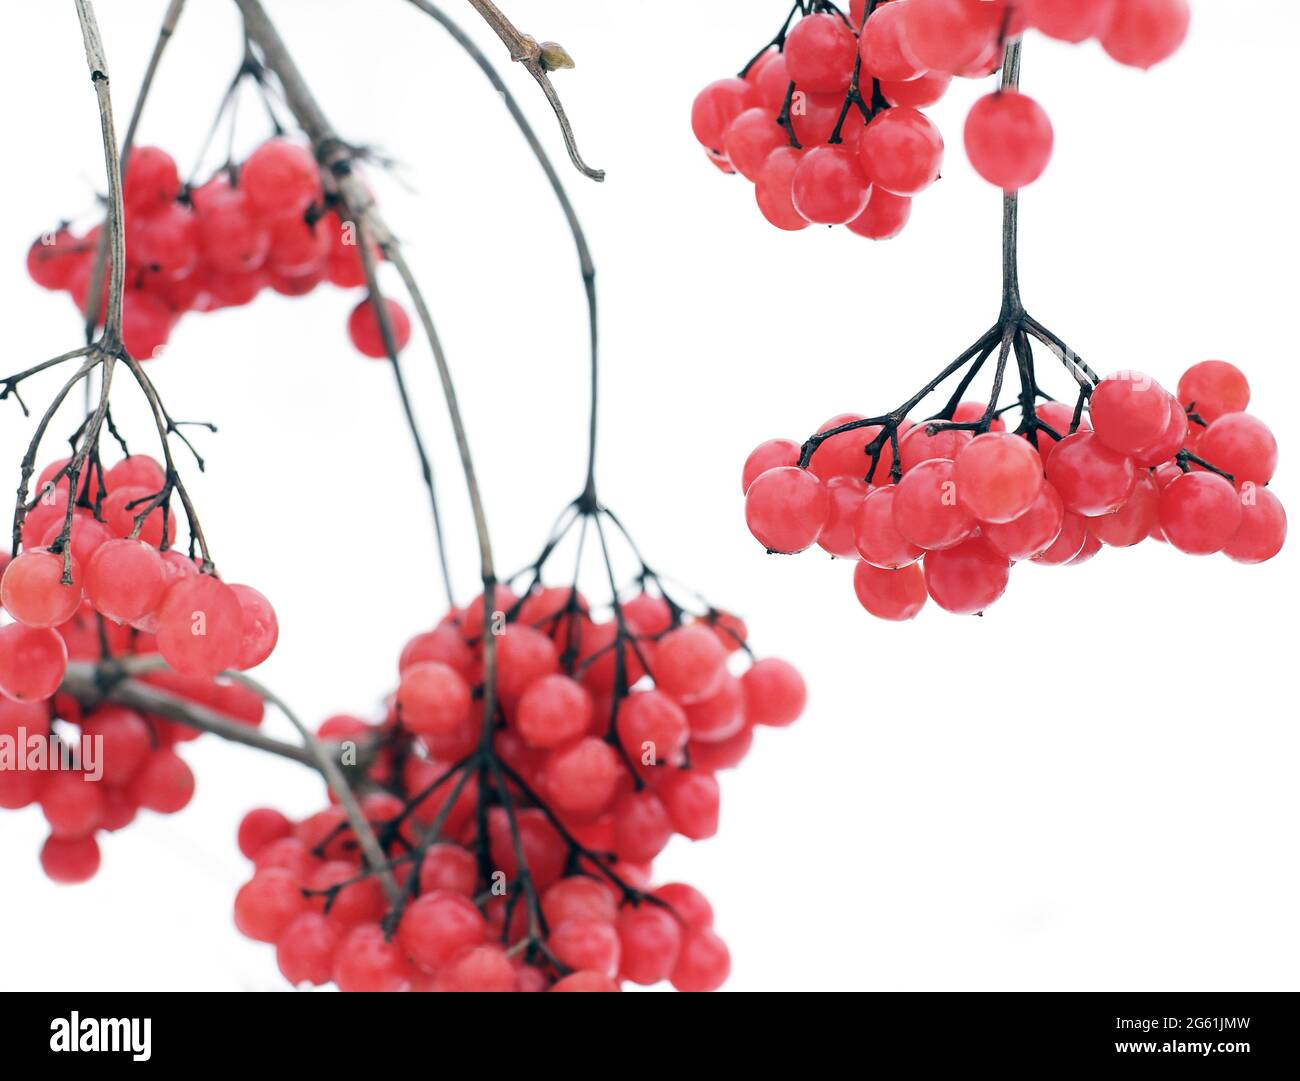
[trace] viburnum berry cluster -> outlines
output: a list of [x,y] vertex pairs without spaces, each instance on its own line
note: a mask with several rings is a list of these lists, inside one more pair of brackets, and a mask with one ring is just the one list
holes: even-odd
[[[939,178],[944,152],[943,135],[921,110],[941,100],[954,77],[983,78],[998,71],[1006,44],[1031,27],[1060,40],[1079,42],[1096,37],[1111,56],[1126,64],[1147,68],[1173,54],[1185,39],[1191,17],[1187,0],[853,0],[847,13],[826,0],[798,0],[775,37],[734,77],[711,83],[694,99],[692,129],[715,166],[753,181],[759,210],[775,227],[793,232],[814,224],[839,226],[876,241],[897,236],[909,221],[912,199]],[[982,177],[1006,191],[1015,191],[1039,178],[1049,164],[1055,136],[1044,108],[1014,87],[1003,87],[979,100],[968,113],[963,139],[970,162]]]
[[[159,663],[153,635],[107,621],[84,602],[74,616],[50,632],[82,676],[77,695],[66,690],[41,700],[0,697],[0,808],[12,810],[38,806],[51,831],[40,852],[40,866],[51,880],[68,885],[91,879],[100,867],[100,836],[127,828],[141,810],[170,816],[188,805],[195,789],[195,776],[178,751],[179,745],[197,738],[201,730],[169,718],[197,706],[248,730],[256,729],[263,721],[264,707],[258,694],[236,681],[181,674]],[[109,684],[129,666],[142,688],[135,709],[101,699],[96,679]],[[9,658],[8,641],[0,641],[0,655]],[[148,711],[148,703],[168,714]]]
[[[912,421],[905,412],[882,417],[836,416],[802,446],[784,439],[765,442],[748,457],[743,473],[747,524],[770,552],[797,552],[816,544],[833,556],[856,560],[854,587],[862,606],[881,619],[904,620],[917,616],[929,598],[951,613],[980,613],[1002,595],[1017,561],[1053,566],[1085,563],[1105,547],[1129,547],[1151,538],[1194,556],[1222,552],[1238,563],[1260,563],[1280,552],[1288,522],[1282,504],[1267,486],[1277,466],[1278,446],[1267,425],[1245,411],[1250,389],[1242,372],[1223,361],[1205,361],[1185,372],[1176,397],[1141,373],[1122,372],[1088,386],[1077,404],[1022,399],[1018,425],[1011,431],[996,404],[959,399],[926,420]],[[1011,344],[1023,357],[1029,350],[1027,337],[1015,337]]]
[[[360,152],[335,134],[259,0],[238,0],[246,35],[245,75],[261,88],[277,134],[238,168],[229,163],[207,185],[182,185],[167,154],[129,146],[162,51],[175,32],[182,5],[170,5],[121,151],[116,142],[106,62],[89,0],[77,6],[100,115],[109,192],[107,218],[97,234],[56,233],[28,253],[38,283],[71,291],[88,312],[87,345],[0,380],[0,397],[22,401],[28,379],[76,360],[77,366],[41,417],[23,463],[14,523],[14,557],[0,560],[8,624],[0,634],[0,744],[47,748],[44,764],[0,762],[0,806],[41,806],[52,830],[41,863],[57,882],[85,881],[99,865],[97,834],[123,827],[140,808],[173,813],[189,800],[194,780],[172,746],[203,731],[310,766],[328,783],[330,804],[301,822],[262,807],[245,817],[237,837],[255,872],[234,900],[235,926],[252,939],[275,943],[280,968],[293,983],[333,983],[342,990],[616,991],[624,981],[705,992],[724,982],[731,964],[705,897],[685,884],[653,885],[652,862],[676,834],[698,841],[717,831],[720,773],[745,757],[757,727],[790,725],[804,708],[804,682],[788,663],[752,657],[744,623],[700,600],[678,604],[595,493],[597,319],[594,268],[575,213],[544,150],[499,75],[463,32],[432,4],[419,4],[463,45],[500,92],[551,182],[575,238],[591,322],[591,413],[587,481],[536,560],[506,584],[497,581],[483,502],[448,366],[423,295],[355,165]],[[479,548],[482,595],[408,642],[382,723],[335,716],[314,736],[279,698],[244,673],[275,646],[276,616],[261,594],[218,578],[199,519],[171,453],[174,439],[199,456],[141,364],[165,339],[161,317],[148,335],[136,323],[156,299],[177,313],[250,299],[264,285],[293,294],[327,279],[369,290],[349,329],[362,352],[391,360],[430,496],[444,582],[452,593],[432,472],[397,359],[410,327],[400,306],[377,303],[376,258],[392,262],[426,331],[463,470]],[[131,455],[112,415],[112,375],[124,369],[144,395],[156,424],[163,460]],[[560,46],[535,44],[492,7],[485,16],[549,95],[575,166],[589,176],[546,74],[570,61]],[[71,456],[35,472],[41,443],[56,412],[79,386],[86,392],[85,416],[70,438]],[[589,533],[600,539],[603,602],[578,589]],[[264,702],[274,704],[301,736],[301,747],[260,731]],[[547,584],[555,553],[565,539],[576,540],[575,576],[565,585]],[[314,246],[331,214],[340,229],[356,223],[356,252]],[[625,540],[636,573],[620,589],[607,533]],[[284,137],[276,102],[292,111],[311,150]],[[189,554],[176,553],[175,497],[189,528]],[[110,466],[99,450],[104,431],[120,442],[123,458]],[[287,257],[313,251],[311,266]]]
[[278,621],[269,600],[251,586],[221,582],[209,561],[173,550],[177,524],[169,503],[175,484],[161,464],[146,455],[130,455],[109,468],[99,468],[97,449],[89,475],[78,483],[76,500],[69,500],[71,458],[49,463],[38,477],[36,497],[30,505],[20,505],[17,534],[23,546],[0,576],[0,605],[15,623],[0,628],[0,694],[25,702],[45,701],[55,693],[65,674],[67,658],[58,631],[81,614],[84,604],[105,621],[148,633],[170,669],[183,676],[210,678],[229,669],[252,669],[270,656],[278,637]]
[[[686,884],[652,887],[652,863],[674,835],[702,841],[718,830],[720,772],[744,758],[757,727],[783,727],[797,718],[806,700],[803,682],[791,665],[772,659],[754,661],[738,673],[728,658],[749,656],[744,623],[710,609],[693,619],[668,596],[657,576],[643,566],[634,597],[613,600],[609,617],[600,620],[576,585],[543,586],[540,575],[560,536],[526,572],[531,585],[520,595],[498,586],[486,620],[483,597],[447,614],[436,627],[409,640],[399,660],[400,681],[382,725],[336,716],[323,724],[317,738],[356,746],[360,805],[384,859],[370,864],[343,812],[335,805],[296,823],[264,807],[248,813],[239,831],[240,847],[256,869],[235,900],[235,923],[252,939],[275,944],[279,969],[292,983],[333,984],[345,991],[615,991],[622,980],[647,985],[667,980],[682,991],[713,991],[726,979],[730,961],[705,898]],[[495,637],[494,673],[485,673],[484,638]],[[584,526],[604,509],[574,515]]]
[[[752,451],[742,471],[746,521],[753,535],[772,553],[796,553],[816,544],[833,556],[855,560],[854,587],[862,606],[881,619],[906,620],[916,617],[929,599],[951,613],[979,614],[1004,595],[1014,563],[1079,564],[1106,547],[1129,547],[1151,537],[1194,556],[1222,552],[1241,563],[1265,562],[1282,549],[1288,528],[1284,508],[1268,486],[1278,464],[1278,445],[1267,425],[1246,411],[1251,393],[1244,373],[1224,361],[1207,361],[1188,368],[1172,394],[1148,376],[1127,369],[1102,380],[1065,342],[1026,311],[1021,298],[1017,255],[1019,195],[1004,194],[1002,307],[995,325],[898,408],[878,416],[836,415],[803,444],[772,439]],[[1074,403],[1053,400],[1040,385],[1033,343],[1057,357],[1078,385]],[[1014,90],[1019,78],[1020,43],[1011,41],[1002,67],[1005,90]],[[914,413],[950,379],[957,384],[939,411],[914,419]],[[995,362],[987,400],[968,399],[970,387],[991,359]],[[1013,358],[1020,385],[1015,404],[1001,407],[1004,384]],[[1007,413],[1017,416],[1016,428],[1008,430]]]
[[[281,136],[264,141],[241,163],[229,163],[199,185],[182,184],[174,158],[158,147],[142,146],[131,151],[124,179],[125,230],[127,270],[122,316],[122,343],[127,352],[140,361],[160,356],[181,316],[247,305],[266,289],[290,297],[304,296],[326,281],[345,290],[366,286],[367,278],[356,224],[339,216],[336,196],[325,192],[316,159],[308,148]],[[27,264],[30,278],[45,289],[67,291],[81,312],[97,310],[93,323],[102,325],[107,310],[107,278],[99,224],[79,236],[66,225],[37,237],[28,251]],[[364,356],[388,357],[373,302],[368,295],[354,307],[346,322],[349,340]],[[409,317],[398,301],[386,299],[397,351],[406,346],[411,330]],[[104,273],[95,294],[91,295],[96,265]],[[382,257],[373,245],[373,260]]]

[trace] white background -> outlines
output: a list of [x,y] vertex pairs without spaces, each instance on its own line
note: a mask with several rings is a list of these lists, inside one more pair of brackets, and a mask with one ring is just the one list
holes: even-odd
[[[506,5],[524,29],[564,42],[580,66],[557,76],[588,159],[610,172],[603,188],[563,170],[593,239],[602,290],[606,380],[600,480],[653,563],[748,617],[758,650],[795,660],[811,685],[810,711],[792,730],[762,733],[750,760],[724,780],[724,826],[711,843],[673,842],[660,867],[705,889],[735,959],[730,989],[1294,989],[1300,962],[1292,550],[1261,568],[1180,556],[1153,544],[1064,570],[1018,569],[1007,597],[980,620],[929,612],[904,627],[872,621],[852,597],[850,567],[819,556],[769,560],[743,527],[739,466],[753,444],[778,434],[802,440],[833,413],[890,409],[994,320],[998,289],[999,196],[972,173],[960,149],[960,121],[982,86],[961,84],[934,113],[950,143],[946,168],[901,239],[877,246],[840,231],[781,235],[759,219],[748,183],[716,173],[694,145],[686,118],[696,90],[735,69],[777,28],[785,0],[677,3],[541,1]],[[1151,74],[1120,68],[1095,47],[1027,41],[1023,86],[1049,109],[1058,135],[1052,168],[1024,197],[1022,266],[1026,303],[1100,370],[1141,368],[1172,385],[1190,362],[1224,356],[1249,372],[1257,410],[1284,442],[1277,492],[1290,502],[1297,397],[1294,49],[1300,14],[1283,0],[1197,1],[1190,42]],[[502,568],[523,565],[581,479],[585,324],[579,283],[563,222],[525,148],[487,84],[437,27],[399,0],[267,0],[285,38],[343,134],[398,157],[408,184],[374,181],[440,319],[468,417]],[[261,674],[308,718],[373,709],[394,682],[400,644],[441,614],[425,503],[387,369],[353,354],[343,330],[354,297],[326,288],[304,300],[265,296],[251,308],[185,319],[152,372],[174,414],[218,421],[221,435],[202,438],[211,471],[192,484],[222,572],[265,588],[281,612],[282,644]],[[176,819],[149,817],[104,842],[104,870],[87,887],[55,888],[38,871],[40,811],[6,812],[0,825],[0,988],[281,988],[270,949],[240,940],[228,912],[246,869],[232,838],[243,810],[267,802],[303,814],[320,804],[320,785],[306,771],[207,738],[185,751],[200,780],[196,801]],[[71,3],[6,5],[0,284],[7,372],[79,344],[70,301],[30,285],[21,258],[33,235],[68,215],[88,223],[103,180],[95,108]],[[240,54],[234,4],[192,3],[163,68],[140,135],[191,161]],[[473,588],[475,553],[428,354],[417,342],[406,355],[420,412],[437,454],[461,599]],[[120,116],[128,114],[164,0],[101,0],[98,7]],[[31,428],[11,401],[0,410],[0,456],[9,488]],[[523,71],[508,76],[559,161],[564,155],[549,114]],[[125,383],[114,412],[142,450],[150,432]],[[505,53],[461,0],[447,3],[497,60]],[[249,97],[242,112],[242,141],[260,139],[264,121]],[[25,388],[30,402],[48,401],[50,381]]]

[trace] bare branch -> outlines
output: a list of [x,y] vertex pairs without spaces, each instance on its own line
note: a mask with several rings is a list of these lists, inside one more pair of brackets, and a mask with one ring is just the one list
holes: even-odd
[[[74,0],[81,26],[90,76],[97,94],[108,187],[108,214],[105,231],[109,239],[110,278],[103,344],[108,347],[105,352],[114,353],[120,344],[125,265],[125,249],[122,175],[109,86],[109,77],[101,39],[91,0]],[[106,358],[106,375],[112,359]],[[98,285],[92,276],[92,291]]]
[[253,690],[265,701],[275,706],[296,729],[315,764],[326,780],[345,813],[369,864],[375,871],[390,902],[395,904],[400,896],[400,890],[379,842],[358,803],[354,792],[332,752],[316,738],[284,701],[257,681],[241,672],[228,672],[225,676]]
[[[495,602],[496,577],[486,514],[466,431],[449,365],[426,301],[396,239],[352,165],[353,152],[340,137],[324,113],[259,0],[235,0],[244,15],[247,34],[261,52],[266,66],[278,77],[287,104],[314,147],[319,164],[331,175],[348,214],[372,237],[400,275],[426,335],[433,354],[460,460],[474,519],[479,549],[485,626],[490,625]],[[496,636],[489,634],[484,637],[483,710],[485,731],[493,729],[496,711],[495,690]]]
[[[506,15],[490,0],[469,0],[472,5],[508,48],[512,60],[523,65],[541,87],[557,119],[571,162],[583,175],[598,182],[605,180],[605,171],[588,166],[580,155],[572,127],[560,98],[549,77],[549,72],[559,69],[575,67],[574,62],[562,45],[552,42],[539,43],[531,36],[520,32]],[[409,0],[417,7],[446,24],[433,5],[422,0]]]
[[[174,32],[186,0],[171,0],[165,15],[128,123],[119,156],[120,171],[125,175],[136,134],[162,55]],[[92,341],[100,308],[103,271],[108,257],[109,231],[106,227],[99,235],[83,315],[86,325],[86,339]],[[113,210],[110,203],[109,214]]]
[[104,668],[84,662],[70,662],[59,691],[75,698],[85,706],[92,708],[102,702],[109,702],[139,711],[163,717],[176,722],[258,750],[267,752],[318,769],[316,761],[309,749],[270,738],[257,729],[147,683],[129,677],[114,679]]

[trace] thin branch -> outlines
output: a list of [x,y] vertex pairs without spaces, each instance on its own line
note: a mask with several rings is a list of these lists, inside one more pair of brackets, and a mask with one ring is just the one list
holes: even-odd
[[[120,344],[123,294],[125,273],[125,246],[122,173],[114,122],[107,63],[91,0],[74,0],[79,18],[91,80],[95,88],[100,112],[101,130],[108,186],[108,214],[104,232],[108,237],[110,264],[110,278],[103,342],[111,353]],[[112,360],[106,357],[106,375]],[[92,276],[92,291],[98,286]]]
[[[119,156],[120,172],[125,176],[139,123],[163,54],[176,28],[185,0],[171,0],[165,15],[129,119]],[[100,309],[103,273],[108,257],[109,231],[107,227],[100,232],[93,259],[93,271],[90,278],[83,315],[86,326],[86,336],[88,341],[93,339]],[[113,211],[110,201],[109,217]]]
[[152,715],[156,715],[237,743],[318,769],[316,760],[308,749],[266,736],[259,729],[228,717],[190,700],[130,677],[117,678],[113,674],[117,661],[101,666],[83,662],[70,662],[60,689],[61,693],[72,696],[85,706],[92,707],[101,702],[109,702]]
[[598,412],[598,310],[594,261],[576,210],[548,154],[522,109],[497,69],[468,34],[444,12],[429,0],[408,0],[416,7],[439,23],[473,60],[500,96],[543,171],[564,214],[575,244],[587,303],[589,328],[591,397],[590,406],[586,495],[594,502],[595,485],[594,478]]
[[[235,0],[244,15],[248,37],[258,46],[267,67],[277,76],[289,108],[312,143],[321,166],[332,174],[345,207],[356,222],[361,222],[399,273],[429,342],[433,354],[460,460],[474,519],[480,555],[480,575],[483,585],[484,626],[490,628],[497,584],[486,514],[468,439],[449,365],[425,298],[395,238],[364,185],[352,169],[352,154],[324,113],[259,0]],[[495,714],[496,636],[484,635],[483,714],[485,728],[491,728]]]
[[[523,65],[542,89],[557,119],[572,163],[585,176],[598,182],[605,180],[605,171],[588,166],[579,153],[574,132],[558,94],[549,78],[549,71],[575,66],[572,59],[563,47],[553,42],[538,43],[534,38],[519,31],[505,14],[490,0],[469,0],[473,6],[508,48],[512,60]],[[418,7],[437,18],[431,6],[418,0],[410,0]]]
[[376,317],[383,345],[392,369],[404,417],[411,434],[432,511],[437,554],[448,607],[455,607],[455,598],[449,566],[444,530],[432,463],[414,412],[401,362],[391,317],[379,285],[375,255],[364,220],[356,223],[356,239],[366,281],[369,300]]
[[322,744],[281,698],[251,677],[241,672],[228,672],[226,677],[240,683],[256,693],[265,701],[277,708],[297,731],[305,747],[334,794],[345,813],[369,864],[374,869],[390,902],[395,904],[401,893],[396,880],[387,864],[387,859],[371,827],[358,803],[354,792],[333,754]]

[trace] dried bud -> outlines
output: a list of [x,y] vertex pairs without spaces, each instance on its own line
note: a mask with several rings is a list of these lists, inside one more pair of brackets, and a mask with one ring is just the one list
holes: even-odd
[[543,70],[550,71],[575,68],[575,63],[564,47],[556,42],[543,42],[540,46],[540,55],[539,60]]

